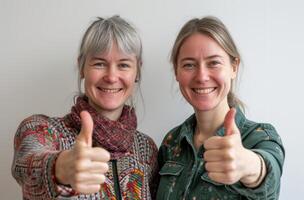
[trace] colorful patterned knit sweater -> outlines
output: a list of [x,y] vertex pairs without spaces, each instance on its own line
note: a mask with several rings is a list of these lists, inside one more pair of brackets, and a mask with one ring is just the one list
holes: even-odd
[[[106,175],[106,181],[102,186],[100,192],[89,195],[73,195],[73,191],[70,187],[57,184],[54,177],[54,169],[56,158],[62,150],[70,149],[73,147],[78,131],[70,125],[65,117],[61,118],[51,118],[44,115],[34,115],[24,120],[20,125],[15,136],[14,145],[15,152],[12,167],[12,174],[17,181],[22,187],[23,199],[28,200],[71,199],[75,200],[80,199],[105,199],[116,200],[117,186],[118,186],[122,199],[155,199],[156,179],[158,171],[157,160],[157,147],[151,138],[144,134],[137,131],[134,137],[134,143],[128,154],[114,162],[109,161],[109,170]],[[114,166],[117,173],[117,177],[113,176]],[[119,179],[119,185],[114,181]]]

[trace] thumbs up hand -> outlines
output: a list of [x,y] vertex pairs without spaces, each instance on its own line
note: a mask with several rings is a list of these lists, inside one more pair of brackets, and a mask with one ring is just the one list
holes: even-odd
[[225,184],[232,184],[238,181],[243,177],[247,176],[248,165],[250,165],[250,160],[247,160],[253,157],[247,155],[253,153],[243,147],[240,132],[235,123],[235,118],[236,110],[232,107],[227,114],[224,121],[225,133],[223,137],[218,136],[214,136],[209,138],[204,142],[205,152],[203,156],[206,163],[205,167],[208,173],[209,178],[217,182]]
[[59,155],[56,162],[55,167],[55,174],[57,181],[62,184],[69,185],[75,190],[80,193],[87,194],[98,192],[100,190],[100,186],[105,180],[105,174],[108,170],[108,166],[107,162],[110,160],[110,156],[109,152],[102,148],[98,147],[92,147],[93,121],[90,115],[87,111],[82,111],[80,115],[81,119],[82,127],[80,132],[76,139],[76,142],[73,149],[63,151]]

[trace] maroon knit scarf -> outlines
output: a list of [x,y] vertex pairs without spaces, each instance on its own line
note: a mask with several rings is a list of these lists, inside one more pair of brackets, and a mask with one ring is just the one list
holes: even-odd
[[84,110],[88,111],[91,115],[94,123],[93,140],[93,144],[104,148],[109,151],[111,155],[111,159],[116,159],[128,153],[131,149],[134,139],[134,135],[136,131],[137,125],[137,120],[135,112],[133,108],[129,106],[125,105],[123,108],[122,113],[120,117],[117,121],[113,121],[97,113],[97,112],[93,107],[89,105],[87,96],[83,96],[77,98],[76,104],[72,107],[71,112],[67,117],[70,118],[72,124],[79,130],[81,129],[81,125],[80,112]]

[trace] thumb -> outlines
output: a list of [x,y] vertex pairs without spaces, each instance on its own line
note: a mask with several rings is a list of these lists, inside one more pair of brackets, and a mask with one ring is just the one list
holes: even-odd
[[235,108],[231,108],[227,113],[225,117],[224,124],[225,130],[225,134],[226,136],[231,135],[235,132],[235,126],[236,128],[235,119],[236,110]]
[[93,129],[94,125],[93,120],[91,116],[88,111],[83,111],[80,113],[81,121],[81,129],[80,133],[77,138],[77,141],[80,142],[86,146],[91,147],[92,147],[92,141]]

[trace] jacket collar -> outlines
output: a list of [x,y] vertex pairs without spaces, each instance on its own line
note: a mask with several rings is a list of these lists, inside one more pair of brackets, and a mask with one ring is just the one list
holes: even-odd
[[[193,143],[193,136],[195,129],[196,123],[197,123],[195,115],[195,113],[194,113],[184,121],[184,122],[181,126],[180,133],[178,137],[179,144],[183,139],[187,139],[189,142]],[[240,131],[240,133],[243,128],[244,124],[246,120],[245,116],[239,107],[236,108],[237,112],[236,114],[235,121],[237,126]],[[223,125],[216,131],[216,135],[220,136],[224,136],[225,130]]]

